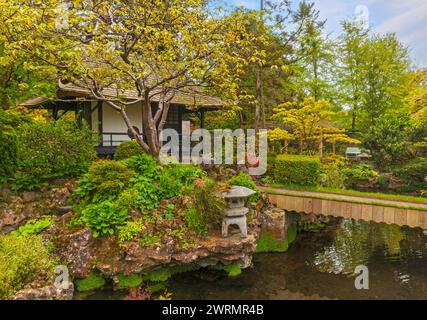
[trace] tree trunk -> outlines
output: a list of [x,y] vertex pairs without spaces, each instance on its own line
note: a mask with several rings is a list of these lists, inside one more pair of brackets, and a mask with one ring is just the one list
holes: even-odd
[[157,128],[151,107],[151,102],[149,98],[149,91],[146,91],[144,95],[145,95],[143,105],[143,119],[144,131],[147,141],[149,148],[149,153],[156,157],[158,157],[160,150],[159,136],[157,130]]
[[257,132],[259,129],[259,125],[261,110],[262,91],[261,86],[262,88],[262,83],[261,68],[257,66],[256,79],[256,101],[255,116],[254,127]]

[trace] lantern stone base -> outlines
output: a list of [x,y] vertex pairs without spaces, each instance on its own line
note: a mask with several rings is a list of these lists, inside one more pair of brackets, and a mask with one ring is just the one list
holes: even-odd
[[228,217],[229,216],[224,217],[222,225],[222,236],[224,237],[228,237],[228,234],[229,226],[233,225],[237,225],[239,228],[241,232],[241,237],[245,239],[248,235],[247,228],[247,218],[245,214],[244,216],[240,216]]

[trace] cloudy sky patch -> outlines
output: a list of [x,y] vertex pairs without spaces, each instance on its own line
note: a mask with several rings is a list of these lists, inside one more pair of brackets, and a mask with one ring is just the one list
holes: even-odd
[[[327,19],[327,31],[335,36],[340,34],[341,30],[340,23],[342,20],[353,16],[357,7],[361,5],[365,6],[369,9],[370,25],[371,29],[376,33],[384,34],[392,32],[397,34],[399,38],[409,49],[414,63],[419,67],[427,67],[427,0],[320,0],[314,0],[316,6],[320,11],[322,19]],[[260,0],[222,0],[227,4],[239,6],[244,6],[251,9],[258,9],[260,6]]]

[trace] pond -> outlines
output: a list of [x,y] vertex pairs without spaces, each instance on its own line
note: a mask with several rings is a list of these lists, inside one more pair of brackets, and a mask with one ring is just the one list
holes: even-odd
[[[332,219],[322,231],[300,233],[296,241],[286,253],[274,254],[258,254],[254,256],[254,266],[250,269],[244,270],[242,274],[234,278],[227,277],[211,271],[203,270],[176,275],[169,280],[167,286],[175,299],[242,299],[246,300],[257,299],[427,299],[427,237],[421,229],[413,229],[390,225],[344,219]],[[369,290],[356,290],[354,269],[360,265],[366,265],[369,270]],[[120,294],[105,291],[90,297],[92,299],[120,299]]]

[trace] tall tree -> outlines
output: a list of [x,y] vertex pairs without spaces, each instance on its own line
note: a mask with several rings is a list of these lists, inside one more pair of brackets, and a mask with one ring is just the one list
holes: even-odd
[[5,22],[13,18],[19,8],[6,1],[2,0],[0,3],[0,17],[2,17],[2,22],[0,25],[0,108],[7,109],[16,103],[32,96],[40,94],[47,95],[54,93],[54,85],[51,80],[55,78],[50,72],[44,72],[32,66],[26,62],[27,57],[21,55],[17,56],[7,49],[7,39],[5,30],[6,24]]
[[[209,92],[219,96],[231,104],[237,100],[239,77],[248,63],[258,61],[258,51],[252,46],[257,36],[249,32],[247,16],[237,12],[226,16],[208,9],[204,0],[134,1],[121,0],[103,1],[92,0],[88,1],[74,0],[68,2],[66,26],[58,24],[57,0],[36,0],[29,2],[25,0],[11,0],[19,9],[18,13],[6,21],[6,35],[10,49],[32,55],[34,65],[54,68],[62,82],[71,82],[91,92],[92,96],[120,113],[130,131],[145,150],[154,155],[158,155],[160,147],[159,135],[168,112],[170,99],[178,92],[193,93]],[[135,131],[131,120],[127,115],[126,106],[142,102],[145,139]],[[132,100],[124,100],[124,92],[132,88],[139,94]],[[151,102],[156,96],[161,101],[157,110],[153,112]],[[106,94],[105,88],[114,88],[114,97]]]
[[337,74],[338,81],[343,105],[347,107],[351,114],[351,131],[356,131],[358,117],[361,111],[366,87],[365,80],[367,70],[364,63],[365,55],[363,51],[366,48],[364,44],[368,39],[369,34],[368,30],[364,29],[362,25],[355,21],[347,20],[342,22],[343,32],[339,40],[339,63],[340,67]]
[[301,30],[297,40],[295,55],[298,61],[298,71],[296,80],[299,86],[300,99],[310,95],[317,100],[325,99],[332,100],[333,96],[333,87],[331,79],[332,71],[335,65],[335,61],[334,44],[325,33],[325,25],[326,21],[320,19],[319,15],[319,11],[315,10],[314,7],[310,7],[309,16],[301,25]]
[[407,92],[405,86],[409,69],[410,63],[407,49],[400,43],[395,34],[388,34],[384,36],[375,35],[365,42],[363,51],[365,55],[365,61],[364,70],[366,85],[365,94],[363,98],[362,110],[365,116],[363,120],[365,121],[366,125],[370,127],[375,126],[378,119],[387,115],[388,111],[395,110],[403,106],[403,100]]

